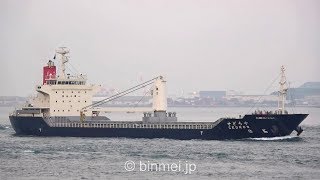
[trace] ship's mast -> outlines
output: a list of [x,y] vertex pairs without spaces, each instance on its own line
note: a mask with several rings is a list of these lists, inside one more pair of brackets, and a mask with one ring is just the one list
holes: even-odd
[[153,110],[156,111],[161,111],[166,112],[167,110],[167,101],[166,86],[166,82],[162,76],[158,76],[156,80],[155,79],[154,88],[152,92],[153,100]]
[[66,79],[65,68],[66,70],[65,65],[68,61],[68,56],[65,55],[69,53],[69,50],[65,48],[67,47],[61,47],[57,49],[56,52],[58,54],[60,54],[61,64],[59,77],[62,79]]
[[278,105],[279,111],[280,111],[282,115],[283,114],[285,113],[285,103],[287,91],[288,90],[286,82],[285,70],[284,66],[281,66],[281,77],[279,82],[280,86],[279,95]]

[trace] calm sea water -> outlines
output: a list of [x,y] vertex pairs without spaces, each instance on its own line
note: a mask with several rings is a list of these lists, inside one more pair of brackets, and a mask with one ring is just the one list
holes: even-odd
[[[310,113],[309,117],[302,124],[305,131],[298,138],[294,134],[288,137],[276,138],[248,139],[233,141],[215,141],[193,140],[183,141],[179,140],[157,139],[96,138],[50,137],[15,136],[8,119],[8,115],[12,108],[0,108],[0,179],[197,179],[269,179],[273,178],[288,179],[320,179],[320,108],[299,108],[294,111]],[[221,117],[234,116],[248,112],[250,108],[173,108],[172,110],[177,112],[180,121],[213,121]],[[113,113],[107,115],[113,120],[141,120],[141,113],[127,114]]]

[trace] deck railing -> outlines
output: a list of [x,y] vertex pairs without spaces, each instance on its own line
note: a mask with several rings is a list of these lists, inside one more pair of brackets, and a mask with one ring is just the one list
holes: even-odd
[[118,122],[120,121],[114,122],[116,121],[96,121],[92,120],[86,121],[82,123],[79,121],[72,121],[68,119],[65,117],[53,117],[55,118],[49,117],[51,118],[44,118],[46,123],[51,127],[72,128],[131,128],[152,129],[211,129],[215,126],[220,123],[222,119],[218,119],[220,120],[213,122],[182,122],[162,123],[142,123],[142,121]]

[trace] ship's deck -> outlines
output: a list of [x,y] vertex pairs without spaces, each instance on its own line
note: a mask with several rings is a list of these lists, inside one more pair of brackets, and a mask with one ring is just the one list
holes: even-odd
[[142,121],[109,121],[93,120],[81,122],[79,121],[72,121],[61,119],[59,121],[47,119],[45,119],[46,123],[51,127],[80,128],[138,128],[159,129],[211,129],[224,119],[222,119],[222,118],[214,122],[162,122],[146,123]]

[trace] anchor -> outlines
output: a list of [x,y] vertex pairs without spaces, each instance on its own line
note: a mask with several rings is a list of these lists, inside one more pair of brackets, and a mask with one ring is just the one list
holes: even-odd
[[298,127],[294,130],[297,132],[297,136],[299,136],[303,131],[302,127],[300,126],[296,126]]

